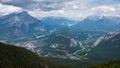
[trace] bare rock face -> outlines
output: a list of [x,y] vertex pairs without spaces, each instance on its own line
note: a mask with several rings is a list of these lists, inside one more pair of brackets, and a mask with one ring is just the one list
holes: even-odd
[[29,34],[29,35],[36,34],[38,32],[44,31],[45,30],[43,24],[41,23],[42,22],[37,19],[29,15],[27,12],[23,11],[24,12],[17,13],[17,12],[4,16],[0,18],[0,30],[3,30],[1,31],[1,35],[5,36],[4,35],[8,36],[8,37],[13,35],[15,37],[19,37]]

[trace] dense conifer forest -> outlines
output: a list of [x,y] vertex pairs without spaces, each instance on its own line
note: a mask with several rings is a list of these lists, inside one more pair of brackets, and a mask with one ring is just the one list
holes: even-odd
[[120,60],[115,60],[117,61],[112,61],[100,64],[94,65],[88,68],[120,68]]
[[59,65],[54,63],[54,64],[48,61],[43,58],[40,57],[34,53],[21,47],[10,45],[2,43],[0,43],[0,68],[67,68],[62,65]]

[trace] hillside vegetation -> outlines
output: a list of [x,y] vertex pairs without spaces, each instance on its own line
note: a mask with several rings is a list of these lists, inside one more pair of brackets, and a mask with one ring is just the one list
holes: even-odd
[[120,68],[120,60],[115,60],[117,61],[111,61],[106,63],[94,65],[88,68]]
[[40,57],[34,53],[32,53],[32,52],[21,47],[14,46],[2,43],[0,43],[0,68],[67,68],[61,65],[54,64]]

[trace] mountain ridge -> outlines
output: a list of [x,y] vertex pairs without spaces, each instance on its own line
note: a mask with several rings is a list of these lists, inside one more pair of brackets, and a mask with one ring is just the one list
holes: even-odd
[[36,34],[36,33],[45,31],[44,26],[42,23],[42,22],[28,14],[27,12],[23,11],[24,12],[16,13],[12,13],[8,15],[1,17],[0,18],[1,23],[0,24],[0,30],[2,30],[1,33],[2,36],[6,36],[5,35],[8,37],[10,36],[13,37],[17,37],[17,38],[27,35],[25,36],[30,35]]
[[95,61],[101,62],[105,61],[114,60],[120,59],[119,55],[120,56],[119,50],[120,52],[120,42],[119,44],[120,38],[120,30],[118,30],[116,31],[107,33],[107,34],[103,36],[101,42],[98,43],[97,46],[94,47],[89,53],[88,58]]
[[73,31],[74,30],[80,30],[93,31],[107,31],[105,32],[113,31],[117,29],[120,29],[120,17],[110,16],[88,16],[88,17],[84,19],[80,22],[76,24],[71,27]]

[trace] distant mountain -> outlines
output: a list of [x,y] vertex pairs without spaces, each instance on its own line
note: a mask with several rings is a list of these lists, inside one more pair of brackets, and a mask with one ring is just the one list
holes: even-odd
[[58,29],[65,28],[66,26],[66,28],[71,26],[79,22],[80,21],[75,20],[67,19],[63,17],[44,17],[46,18],[42,18],[41,20],[44,24],[46,28],[46,29],[50,30],[51,29]]
[[24,11],[19,13],[16,12],[2,17],[0,17],[0,28],[1,32],[0,30],[0,36],[4,36],[12,38],[16,38],[21,37],[27,35],[25,36],[30,35],[32,35],[45,30],[43,25],[42,22],[35,18],[29,15],[27,12]]
[[113,60],[120,59],[120,30],[113,32],[111,32],[101,37],[103,38],[101,40],[98,44],[97,42],[97,46],[93,48],[90,52],[88,56],[89,58],[89,59],[100,62],[100,61],[104,61]]
[[74,25],[70,28],[73,30],[80,30],[93,31],[113,31],[120,28],[120,17],[108,16],[96,16],[92,15],[94,16],[89,16],[80,22],[75,25]]
[[55,64],[52,63],[40,57],[34,53],[32,53],[32,52],[21,47],[14,46],[6,44],[0,43],[0,68],[66,68],[66,67]]

